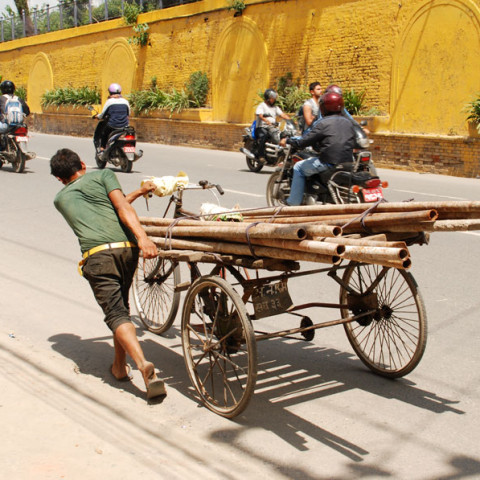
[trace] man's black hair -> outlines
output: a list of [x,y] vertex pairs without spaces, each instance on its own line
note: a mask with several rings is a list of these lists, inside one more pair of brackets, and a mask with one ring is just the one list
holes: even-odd
[[51,174],[63,180],[67,180],[73,176],[76,172],[82,169],[81,161],[78,154],[69,149],[64,148],[57,151],[52,157],[50,161]]
[[312,82],[309,86],[309,91],[313,91],[317,85],[318,86],[321,85],[320,82],[316,81],[317,82]]

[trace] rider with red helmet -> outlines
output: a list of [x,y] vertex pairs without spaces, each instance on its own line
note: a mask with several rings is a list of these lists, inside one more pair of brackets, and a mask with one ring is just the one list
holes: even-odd
[[112,131],[126,127],[129,125],[130,106],[128,100],[121,96],[122,89],[120,85],[116,83],[112,83],[108,88],[109,96],[100,114],[96,115],[98,119],[105,118],[106,124],[101,132],[95,132],[99,137],[101,134],[101,150],[105,149],[108,138]]
[[344,108],[344,103],[342,95],[328,90],[320,99],[320,109],[323,117],[321,121],[316,122],[304,136],[284,139],[280,144],[290,143],[297,149],[303,149],[310,146],[315,150],[316,155],[295,164],[290,196],[287,200],[287,205],[300,205],[302,202],[305,184],[305,178],[321,172],[341,163],[352,162],[353,150],[355,143],[355,132],[354,127],[350,120],[341,115]]

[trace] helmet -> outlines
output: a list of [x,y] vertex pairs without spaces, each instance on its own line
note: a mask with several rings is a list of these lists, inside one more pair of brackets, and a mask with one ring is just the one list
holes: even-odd
[[344,106],[344,102],[343,97],[339,94],[332,91],[327,91],[320,99],[320,104],[322,109],[322,113],[326,115],[328,114],[339,113],[343,110]]
[[112,83],[108,88],[109,93],[112,94],[120,94],[122,90],[121,86],[120,85],[116,83]]
[[343,95],[342,89],[337,85],[335,84],[331,84],[326,88],[325,93],[329,92],[333,92],[339,94],[339,95]]
[[264,99],[267,100],[271,98],[276,99],[278,95],[273,89],[266,89],[264,93]]
[[3,95],[4,94],[13,94],[15,91],[15,87],[14,83],[8,80],[4,80],[0,85],[0,89]]

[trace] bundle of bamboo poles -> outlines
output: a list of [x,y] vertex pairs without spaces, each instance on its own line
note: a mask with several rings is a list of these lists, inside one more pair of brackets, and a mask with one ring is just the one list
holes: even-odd
[[405,269],[411,266],[410,253],[404,240],[415,238],[422,232],[480,230],[480,202],[407,202],[391,203],[385,202],[376,204],[358,204],[263,208],[242,210],[243,222],[204,221],[200,219],[183,218],[175,219],[140,217],[140,221],[150,238],[163,250],[184,250],[216,254],[225,254],[250,257],[338,264],[343,259]]

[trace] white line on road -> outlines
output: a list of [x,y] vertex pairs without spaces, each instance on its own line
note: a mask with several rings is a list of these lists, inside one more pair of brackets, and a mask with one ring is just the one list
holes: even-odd
[[467,199],[460,197],[453,197],[435,194],[431,194],[420,192],[410,191],[406,190],[402,190],[392,189],[393,191],[405,193],[409,193],[417,195],[422,195],[435,197],[439,197],[446,198],[454,200],[467,200]]
[[239,191],[227,189],[224,189],[225,192],[234,193],[242,195],[251,196],[256,197],[263,198],[266,196],[264,195],[251,193]]

